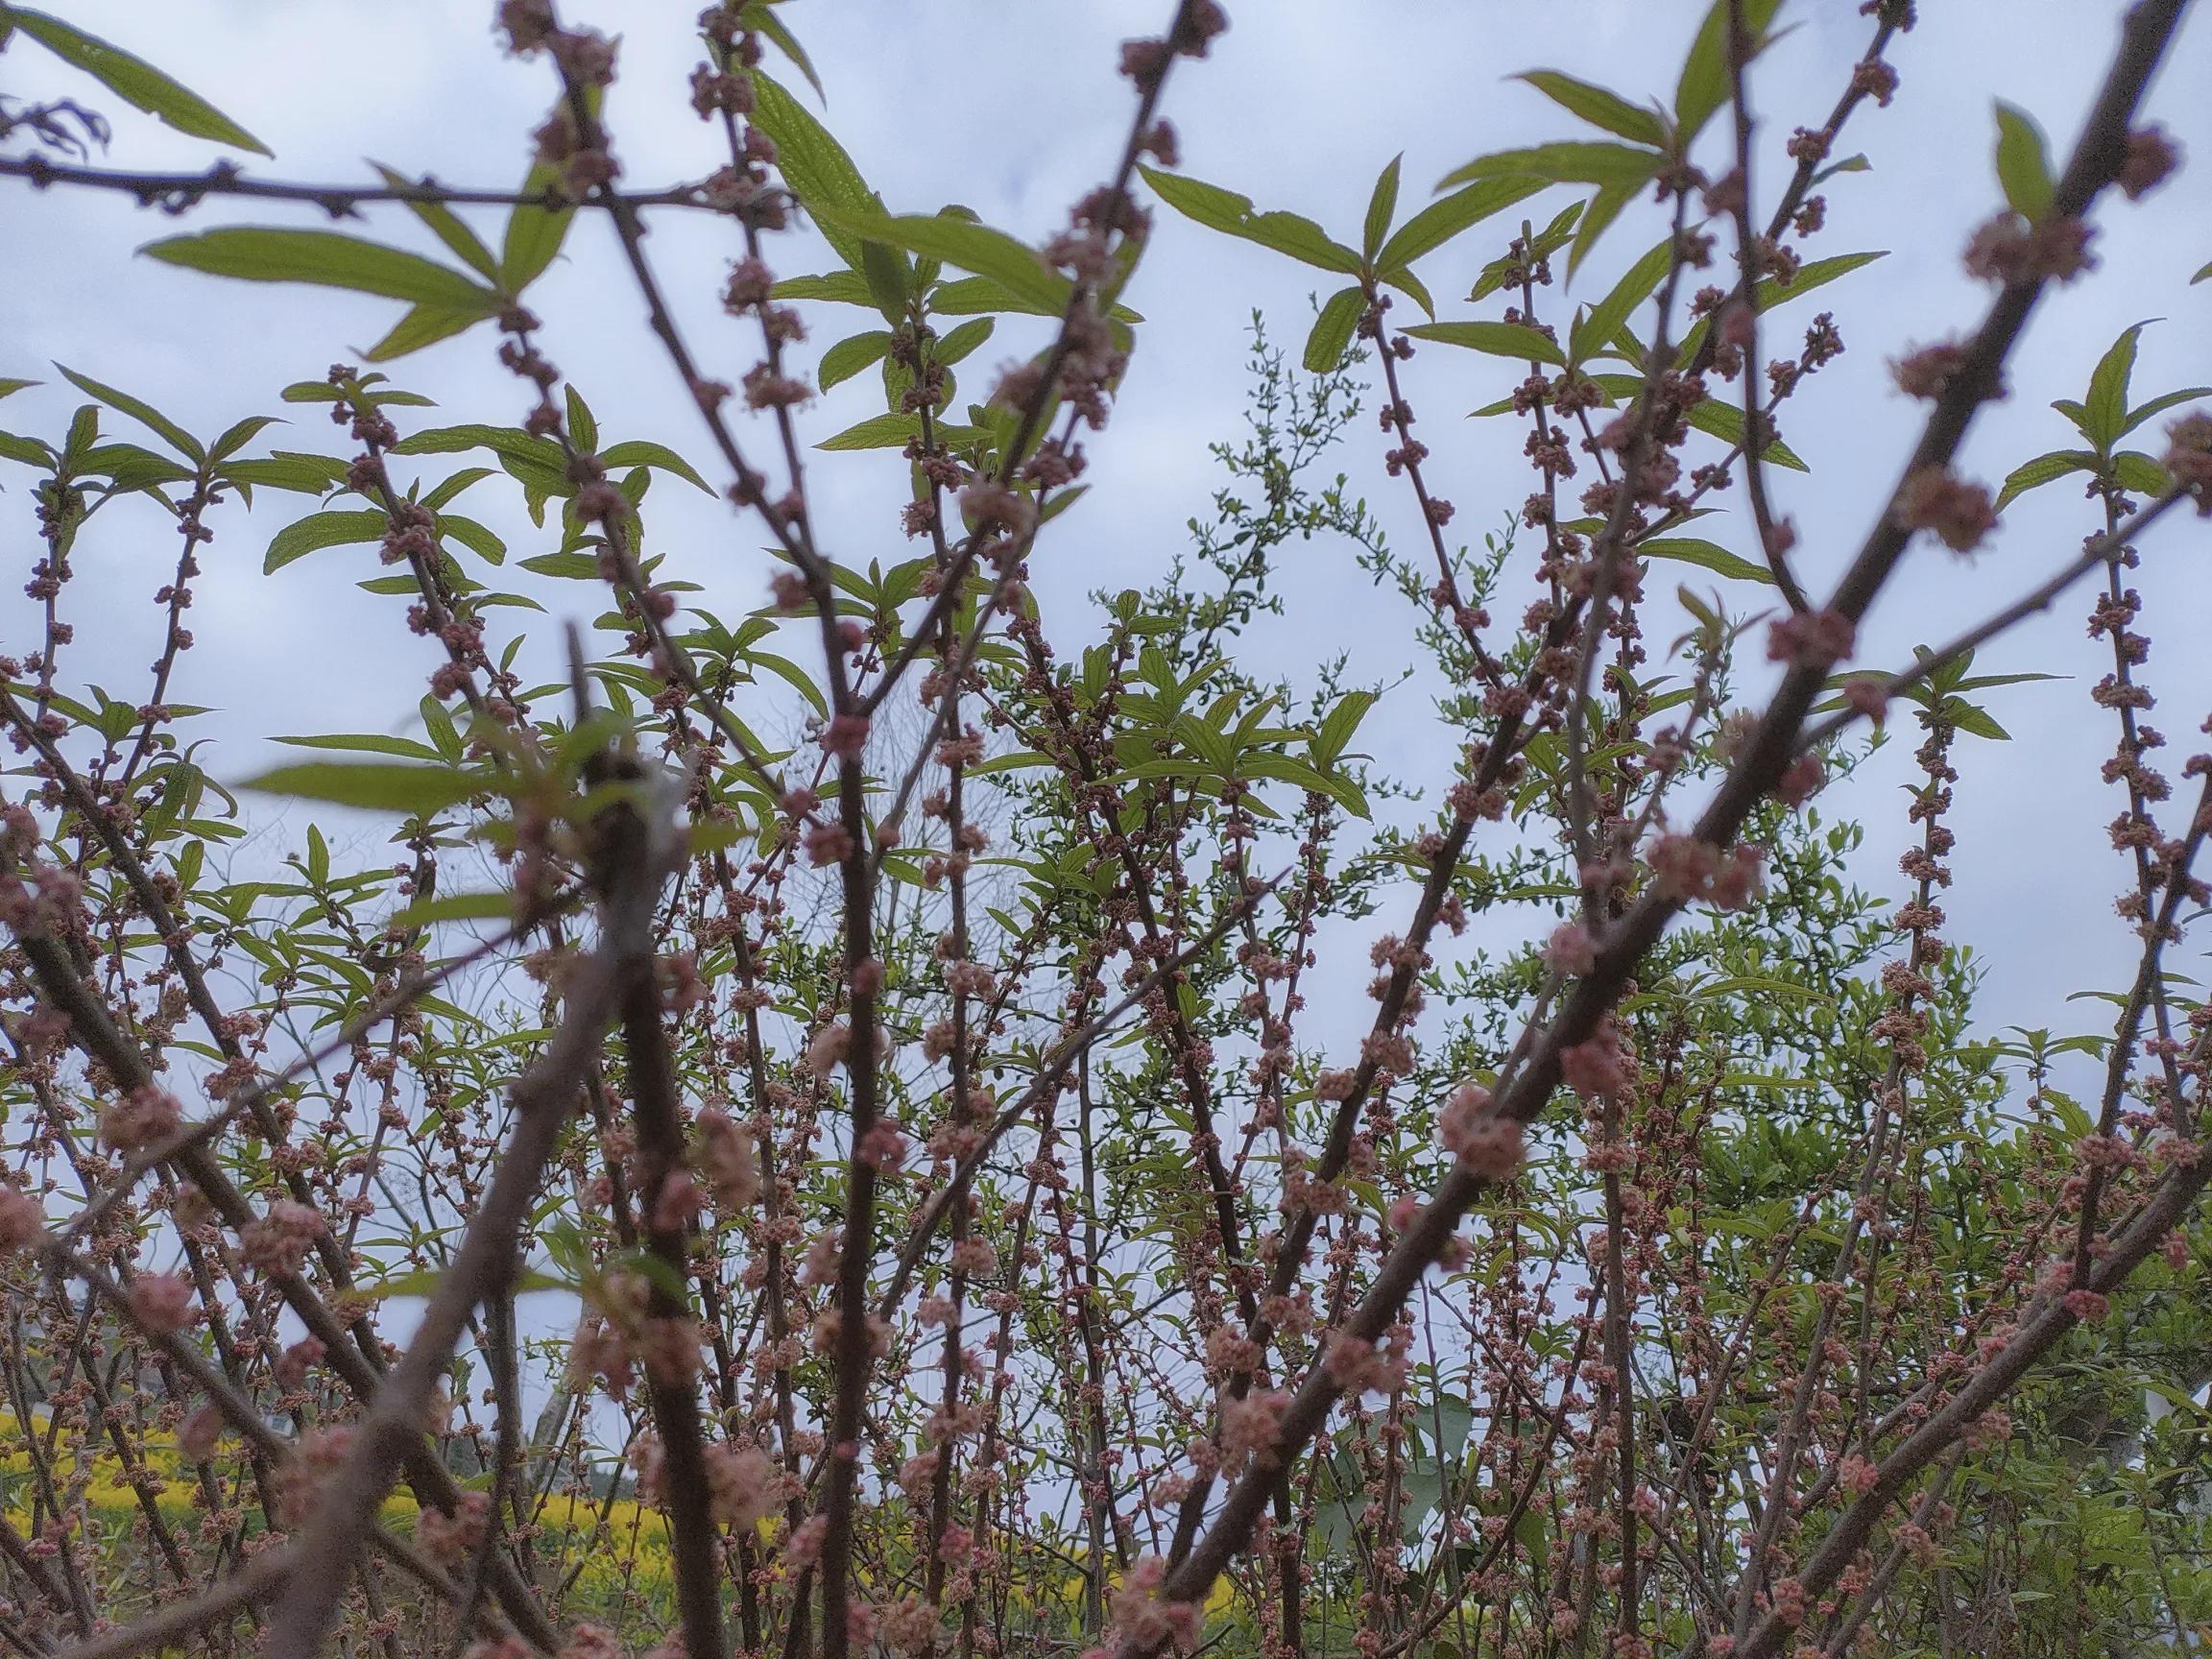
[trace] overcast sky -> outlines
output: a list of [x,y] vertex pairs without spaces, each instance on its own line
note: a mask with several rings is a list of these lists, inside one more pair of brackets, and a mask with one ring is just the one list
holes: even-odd
[[[1990,158],[1994,97],[2032,110],[2062,157],[2108,60],[2122,8],[2108,0],[1936,0],[1891,55],[1903,82],[1892,108],[1859,112],[1840,148],[1866,154],[1872,171],[1834,180],[1818,255],[1888,248],[1890,256],[1779,316],[1767,339],[1785,348],[1814,309],[1835,308],[1849,350],[1788,408],[1785,434],[1816,470],[1773,479],[1809,586],[1822,591],[1855,551],[1918,430],[1918,411],[1887,388],[1887,359],[1972,325],[1988,300],[1959,269],[1964,239],[1999,204]],[[1190,174],[1310,215],[1352,241],[1376,171],[1404,150],[1408,212],[1442,174],[1483,152],[1572,133],[1572,120],[1508,74],[1554,66],[1641,98],[1667,93],[1703,6],[1680,1],[1231,0],[1232,28],[1209,60],[1178,68],[1166,100]],[[1034,243],[1112,163],[1132,102],[1113,68],[1118,40],[1161,26],[1163,0],[801,0],[783,10],[828,84],[827,119],[895,211],[929,211],[954,200]],[[551,95],[547,66],[503,59],[475,0],[57,0],[55,9],[177,74],[275,149],[274,177],[366,180],[368,158],[459,184],[512,185]],[[223,281],[132,257],[137,245],[180,228],[120,198],[0,183],[0,374],[46,377],[53,358],[150,399],[201,435],[280,406],[276,391],[377,339],[397,315],[387,301]],[[2076,678],[1998,694],[1993,709],[2018,741],[1962,745],[1952,935],[1995,952],[1984,1022],[2088,1029],[2098,1017],[2065,994],[2116,979],[2131,949],[2109,905],[2128,874],[2101,832],[2121,803],[2096,777],[2115,732],[2086,694],[2109,664],[2077,600],[1986,656],[1988,667],[2051,669]],[[1317,275],[1166,214],[1129,301],[1150,318],[1111,431],[1092,445],[1095,491],[1051,536],[1035,565],[1048,606],[1158,575],[1217,481],[1204,445],[1239,430],[1247,316],[1258,307],[1286,345],[1302,341]],[[357,592],[371,550],[337,548],[263,578],[261,549],[303,498],[273,495],[219,520],[178,699],[218,705],[225,736],[404,728],[431,663],[388,603]],[[2048,399],[2081,395],[2091,365],[2124,325],[2152,316],[2136,395],[2212,380],[2212,284],[2186,286],[2212,248],[2212,18],[2195,16],[2149,101],[2198,161],[2142,206],[2104,205],[2097,274],[2038,311],[2006,405],[1983,419],[1966,470],[1993,480],[2029,455],[2075,442]],[[594,404],[606,438],[657,437],[705,464],[709,451],[649,335],[605,224],[585,215],[561,263],[532,294],[550,354]],[[1902,661],[1914,641],[1945,637],[2070,555],[2097,519],[2072,485],[2034,494],[1971,564],[1920,545],[1862,635],[1863,664]],[[693,3],[565,11],[624,36],[608,115],[631,184],[696,179],[715,165],[712,135],[686,108]],[[1510,383],[1495,361],[1428,348],[1407,370],[1456,532],[1491,529],[1528,489],[1520,430],[1458,419]],[[67,671],[135,701],[159,626],[153,597],[175,548],[150,506],[90,537],[68,605],[82,627]],[[1290,616],[1250,637],[1255,671],[1293,671],[1342,646],[1373,679],[1402,665],[1405,613],[1353,566],[1348,549],[1316,541],[1290,549]],[[2212,693],[2206,633],[2212,531],[2177,518],[2153,537],[2138,582],[2169,613],[2149,671],[2177,764]],[[1779,134],[1826,117],[1869,30],[1846,0],[1794,0],[1753,84],[1768,183],[1782,175]],[[726,617],[759,604],[766,567],[757,541],[714,501],[658,483],[656,541]],[[650,247],[709,371],[736,380],[755,345],[715,309],[727,233],[701,214],[659,216]],[[878,457],[815,459],[812,494],[826,545],[853,562],[904,557],[895,519],[902,470]],[[0,59],[0,86],[15,97],[77,96],[117,117],[112,166],[204,166],[216,152],[162,130],[22,41]],[[516,421],[525,405],[483,329],[392,367],[452,420]],[[1367,735],[1397,776],[1431,786],[1448,772],[1413,685]],[[1422,266],[1445,317],[1497,316],[1460,298],[1506,231],[1485,228]],[[1419,533],[1363,420],[1340,458],[1402,545]],[[1876,848],[1893,852],[1903,833],[1902,744],[1853,799]],[[1619,228],[1576,292],[1594,298],[1660,230],[1647,204]],[[37,553],[22,472],[0,468],[8,561],[24,571]],[[28,392],[0,406],[0,425],[60,436],[74,397]],[[817,437],[874,412],[876,377],[864,374],[805,415]],[[526,552],[527,522],[496,479],[466,500]],[[316,213],[215,202],[188,222],[320,224]],[[21,650],[36,631],[14,578],[0,592],[0,641]],[[780,274],[826,269],[822,245],[804,232],[774,240]],[[438,253],[402,208],[352,228]],[[868,325],[860,312],[822,309],[815,345]],[[1005,329],[972,364],[984,372],[1026,344]],[[336,447],[319,421],[274,444]],[[1902,887],[1886,855],[1863,866],[1879,892]],[[231,776],[259,758],[243,741],[219,751]],[[1735,516],[1702,528],[1747,552]],[[1080,643],[1082,623],[1064,610],[1058,637]]]

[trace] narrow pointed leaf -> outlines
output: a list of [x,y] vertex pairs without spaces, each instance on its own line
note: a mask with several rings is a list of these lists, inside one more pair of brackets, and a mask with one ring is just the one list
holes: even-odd
[[1376,256],[1376,265],[1385,270],[1405,268],[1480,221],[1545,188],[1542,179],[1521,176],[1482,179],[1434,202],[1408,220],[1392,234]]
[[1605,297],[1576,320],[1570,330],[1570,356],[1577,363],[1606,348],[1638,308],[1649,299],[1666,275],[1672,256],[1672,241],[1671,237],[1652,248],[1627,271]]
[[[1729,97],[1731,82],[1729,49],[1732,0],[1714,0],[1694,41],[1678,79],[1673,108],[1681,145],[1686,147]],[[1742,0],[1743,21],[1756,47],[1778,11],[1780,0]]]
[[1636,107],[1609,90],[1554,70],[1536,70],[1513,77],[1537,88],[1553,101],[1593,125],[1642,145],[1663,149],[1668,139],[1667,122],[1653,109]]
[[1362,264],[1358,253],[1331,240],[1318,225],[1300,215],[1280,211],[1259,212],[1248,197],[1187,177],[1142,165],[1140,171],[1162,199],[1185,216],[1204,226],[1256,243],[1317,268],[1358,276]]
[[2127,430],[2128,391],[2141,330],[2149,325],[2140,322],[2124,330],[2096,365],[2083,401],[2088,436],[2100,449],[2108,449]]
[[1565,141],[1498,153],[1471,161],[1440,180],[1439,189],[1484,179],[1518,178],[1537,180],[1544,183],[1587,183],[1635,190],[1654,175],[1663,157],[1655,151],[1619,144],[1592,141]]
[[2020,494],[2073,472],[2094,472],[2099,467],[2099,458],[2088,450],[2053,451],[2024,463],[2008,475],[1993,504],[2000,511]]
[[196,463],[204,458],[204,447],[187,432],[143,401],[56,363],[55,367],[76,387],[104,403],[140,422]]
[[1396,209],[1403,157],[1402,152],[1388,163],[1379,178],[1373,191],[1363,225],[1363,252],[1367,258],[1373,259],[1389,232]]
[[2146,421],[2169,409],[2197,398],[2212,397],[2212,387],[2197,386],[2167,393],[2149,400],[2129,413],[2120,431],[2120,436],[2124,436],[2135,430]]
[[0,23],[10,23],[76,68],[89,74],[128,103],[181,133],[273,156],[267,146],[208,103],[156,68],[110,43],[43,12],[9,6],[0,8]]
[[1365,296],[1360,288],[1353,286],[1338,291],[1321,308],[1305,347],[1303,365],[1309,373],[1318,374],[1328,373],[1336,368],[1350,346],[1355,328],[1365,306]]
[[1995,167],[2008,204],[2031,222],[2039,219],[2049,211],[2056,191],[2043,132],[2031,116],[2016,107],[1999,100],[1995,107],[1997,130]]
[[499,296],[453,270],[414,253],[337,232],[237,227],[163,239],[139,250],[161,261],[214,275],[251,280],[305,283],[348,289],[431,306],[489,315],[499,308]]
[[1422,324],[1406,329],[1410,336],[1510,359],[1565,367],[1568,359],[1557,344],[1536,328],[1527,325],[1489,322]]
[[425,815],[493,791],[497,778],[489,772],[391,762],[308,762],[276,768],[248,781],[246,786],[260,792],[319,801],[354,807]]

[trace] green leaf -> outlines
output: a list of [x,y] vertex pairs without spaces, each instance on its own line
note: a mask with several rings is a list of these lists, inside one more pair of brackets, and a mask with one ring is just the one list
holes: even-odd
[[1377,694],[1366,689],[1345,692],[1323,719],[1311,746],[1311,756],[1316,765],[1326,768],[1334,765],[1342,755],[1368,711],[1377,700]]
[[459,334],[485,319],[491,314],[477,308],[462,309],[420,304],[411,308],[388,333],[363,354],[373,362],[390,361]]
[[[411,930],[442,923],[464,921],[512,921],[516,903],[514,894],[496,892],[456,895],[414,901],[393,917],[390,926]],[[379,1287],[382,1294],[422,1294],[422,1289],[392,1290]]]
[[[405,198],[403,204],[455,254],[495,286],[500,280],[500,264],[477,235],[445,203]],[[404,190],[416,182],[382,163],[371,162],[389,187]]]
[[1525,177],[1503,177],[1478,180],[1430,204],[1395,230],[1376,257],[1377,267],[1386,272],[1404,269],[1480,221],[1545,188],[1541,180]]
[[1140,171],[1163,201],[1195,222],[1238,238],[1248,240],[1318,268],[1357,276],[1361,270],[1360,256],[1330,239],[1320,227],[1303,216],[1280,211],[1259,212],[1248,198],[1212,184],[1141,164]]
[[2120,437],[2131,432],[2146,421],[2168,409],[2200,397],[2212,397],[2212,387],[2197,386],[2171,392],[2152,398],[2130,412],[2120,430]]
[[[827,451],[838,451],[901,447],[920,434],[919,415],[903,413],[889,413],[876,416],[817,444],[814,447]],[[942,444],[960,448],[986,436],[976,427],[939,422],[934,429]]]
[[[1744,436],[1744,422],[1742,409],[1722,399],[1709,398],[1689,410],[1686,418],[1691,425],[1734,446],[1742,447]],[[1810,471],[1807,464],[1778,438],[1770,439],[1760,457],[1763,463],[1800,472]]]
[[58,469],[58,458],[50,445],[40,440],[0,431],[0,457],[50,470]]
[[344,464],[325,456],[279,450],[265,458],[229,463],[222,469],[225,477],[249,486],[272,488],[320,495],[343,483],[347,469]]
[[565,418],[569,435],[576,447],[587,452],[595,452],[598,446],[599,431],[595,418],[589,410],[588,403],[574,384],[570,383],[565,389]]
[[1416,325],[1405,330],[1410,336],[1527,362],[1534,361],[1565,368],[1568,359],[1557,344],[1537,329],[1528,325],[1482,322]]
[[1642,181],[1633,183],[1603,186],[1592,197],[1578,222],[1568,261],[1567,279],[1571,285],[1581,264],[1594,250],[1599,239],[1630,202],[1636,199],[1643,186]]
[[204,459],[205,451],[203,445],[180,427],[142,401],[91,379],[57,363],[56,368],[76,387],[112,408],[134,419],[160,436],[175,448],[197,464]]
[[632,440],[613,445],[601,453],[601,459],[611,469],[642,466],[668,472],[683,479],[707,493],[714,493],[712,487],[681,456],[663,445],[648,441]]
[[893,337],[888,331],[878,330],[850,337],[831,346],[824,353],[819,366],[817,378],[820,389],[825,393],[884,358]]
[[915,269],[912,262],[881,242],[871,239],[862,242],[859,249],[861,270],[877,308],[886,321],[896,325],[902,320],[912,291]]
[[264,558],[264,574],[270,574],[306,554],[335,545],[354,544],[381,540],[390,524],[386,514],[377,510],[348,510],[314,514],[288,526],[274,538]]
[[779,300],[806,300],[853,304],[872,308],[876,302],[864,276],[857,272],[848,270],[821,276],[803,276],[781,279],[775,283],[771,291],[772,297]]
[[1642,303],[1648,300],[1667,273],[1672,256],[1671,237],[1654,247],[1623,275],[1607,296],[1575,320],[1571,329],[1569,356],[1577,364],[1610,346],[1615,336]]
[[756,107],[749,119],[778,144],[778,167],[791,191],[821,226],[824,235],[850,268],[860,268],[860,239],[825,213],[825,209],[850,214],[877,211],[876,199],[848,153],[818,120],[769,75],[754,69]]
[[[559,252],[574,216],[574,207],[552,207],[532,204],[518,204],[512,209],[504,228],[497,283],[504,296],[517,299],[550,265]],[[532,165],[517,194],[536,195],[553,190],[561,183],[555,167],[542,162]]]
[[2013,209],[2032,222],[2041,219],[2051,208],[2055,191],[2044,134],[2031,116],[2016,107],[2000,100],[1994,105],[1998,133],[1995,149],[1996,171],[2007,201]]
[[1048,268],[1039,254],[1009,235],[977,223],[946,215],[885,216],[879,213],[832,210],[817,206],[815,216],[827,231],[833,228],[860,242],[874,240],[989,277],[1010,292],[1056,315],[1065,308],[1070,288],[1066,279]]
[[1395,214],[1403,157],[1403,152],[1389,162],[1379,177],[1370,199],[1363,226],[1363,252],[1368,260],[1374,258],[1389,232]]
[[1635,550],[1639,557],[1692,564],[1727,578],[1775,585],[1775,578],[1768,569],[1705,540],[1693,538],[1657,538],[1637,543]]
[[0,398],[4,398],[19,391],[35,387],[43,383],[23,378],[0,377]]
[[1323,374],[1333,372],[1343,359],[1367,301],[1362,290],[1355,285],[1336,292],[1320,309],[1307,342],[1302,361],[1305,369],[1310,373]]
[[130,53],[43,12],[8,6],[0,7],[0,39],[10,23],[70,64],[89,74],[129,104],[177,131],[192,136],[273,156],[266,145],[184,86]]
[[225,431],[216,441],[210,452],[210,459],[220,462],[241,449],[268,425],[280,422],[277,418],[253,416],[242,419]]
[[1512,77],[1531,84],[1556,103],[1595,126],[1637,143],[1664,149],[1669,137],[1666,120],[1653,109],[1638,108],[1609,90],[1553,70],[1538,70]]
[[170,459],[130,443],[105,443],[84,453],[77,469],[85,476],[108,476],[111,490],[127,493],[160,485],[186,481],[193,476],[192,470]]
[[2096,365],[2083,404],[2088,438],[2104,452],[2125,432],[2128,414],[2128,396],[2140,332],[2149,324],[2140,322],[2124,330]]
[[437,751],[417,740],[391,735],[372,733],[338,733],[308,736],[280,736],[274,740],[282,745],[325,751],[377,754],[402,758],[434,762],[440,758]]
[[[1731,0],[1714,0],[1687,57],[1677,85],[1673,104],[1680,143],[1685,149],[1730,95],[1729,43]],[[1778,9],[1780,0],[1742,0],[1743,22],[1756,48]]]
[[995,330],[997,321],[989,317],[979,317],[958,325],[944,333],[930,346],[929,356],[935,363],[947,366],[957,364],[986,342]]
[[460,516],[439,515],[437,520],[438,535],[458,542],[494,565],[502,564],[506,555],[506,542],[479,521]]
[[2000,511],[2018,495],[2073,472],[2098,470],[2099,456],[2087,451],[2066,450],[2047,453],[2024,463],[2008,475],[1994,502],[1995,509]]
[[2212,278],[2212,263],[2208,263],[2194,274],[2190,279],[2190,284],[2194,285]]
[[463,770],[443,766],[374,763],[310,762],[276,768],[249,781],[244,786],[260,792],[326,802],[352,807],[404,812],[412,816],[424,816],[490,792],[496,786],[496,778],[488,771]]
[[492,315],[499,309],[501,297],[457,272],[414,253],[331,231],[234,227],[170,238],[146,245],[138,251],[168,263],[219,276],[251,280],[301,282],[364,292],[421,304]]
[[2111,473],[2125,489],[2138,494],[2152,496],[2163,495],[2172,486],[2172,480],[2163,466],[2151,456],[2140,451],[2123,451],[2112,458]]
[[[1787,286],[1771,276],[1763,277],[1752,292],[1754,310],[1762,313],[1810,293],[1887,255],[1887,250],[1877,250],[1815,260],[1803,264]],[[1695,356],[1710,326],[1711,318],[1700,319],[1685,335],[1677,358],[1684,362]]]
[[1498,153],[1474,160],[1445,177],[1439,183],[1439,189],[1484,179],[1514,178],[1534,179],[1544,183],[1587,183],[1634,191],[1654,176],[1663,157],[1655,151],[1599,141],[1563,141]]
[[1407,267],[1395,267],[1382,269],[1377,276],[1383,284],[1397,289],[1414,300],[1428,317],[1434,320],[1435,312],[1433,301],[1426,287]]
[[746,6],[740,16],[740,27],[757,30],[770,39],[792,62],[814,89],[818,97],[827,99],[823,84],[810,60],[796,39],[777,16],[772,8],[777,0],[755,0]]

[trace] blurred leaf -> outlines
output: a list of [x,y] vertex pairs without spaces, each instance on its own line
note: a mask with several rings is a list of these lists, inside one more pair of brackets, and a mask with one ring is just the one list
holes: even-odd
[[477,308],[460,309],[418,304],[409,310],[388,333],[363,353],[372,362],[391,361],[458,334],[485,320],[491,314]]
[[809,83],[819,98],[827,98],[823,84],[809,59],[767,0],[755,0],[745,7],[739,17],[740,27],[757,30],[777,46]]
[[90,75],[128,103],[180,132],[270,156],[274,155],[261,141],[180,84],[130,53],[44,12],[0,4],[0,39],[11,24],[75,67]]
[[[1686,148],[1712,116],[1729,98],[1732,80],[1729,60],[1731,0],[1715,0],[1695,38],[1679,76],[1673,104],[1680,144]],[[1742,0],[1743,23],[1757,48],[1779,8],[1780,0]]]
[[164,262],[223,276],[258,281],[301,282],[363,292],[431,306],[490,316],[500,308],[500,296],[459,273],[414,253],[332,231],[234,227],[166,239],[146,245],[138,251]]
[[2008,204],[2017,212],[2032,222],[2041,219],[2051,207],[2055,190],[2044,135],[2032,118],[2016,107],[2000,100],[1994,105],[1998,134],[1995,149],[1995,168]]
[[[445,203],[428,200],[403,199],[403,204],[457,256],[495,286],[500,280],[500,263],[479,238]],[[371,162],[387,185],[395,189],[412,188],[417,182],[382,163]]]
[[463,770],[444,766],[370,763],[307,762],[276,768],[249,781],[244,786],[259,792],[321,801],[348,806],[425,815],[495,790],[497,778],[488,771]]
[[[575,214],[572,206],[553,207],[535,204],[517,204],[510,212],[504,230],[497,283],[503,295],[516,300],[547,269],[558,254]],[[538,161],[528,171],[517,193],[525,196],[545,194],[558,188],[561,177],[552,165]]]
[[752,72],[757,105],[749,119],[778,145],[778,168],[791,190],[819,225],[827,240],[850,268],[860,269],[860,239],[823,210],[862,213],[878,210],[876,199],[847,151],[802,104],[771,77],[757,68]]

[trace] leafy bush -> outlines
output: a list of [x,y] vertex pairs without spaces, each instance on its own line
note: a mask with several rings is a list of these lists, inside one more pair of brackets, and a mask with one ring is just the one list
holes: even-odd
[[[1777,0],[1716,0],[1664,99],[1531,72],[1558,123],[1419,192],[1399,159],[1326,227],[1184,172],[1169,110],[1227,21],[1204,0],[1121,51],[1132,113],[1109,177],[1037,248],[962,210],[895,212],[813,111],[815,70],[777,0],[709,7],[687,89],[711,148],[701,182],[633,186],[604,113],[618,43],[534,0],[503,0],[500,36],[548,84],[532,167],[513,190],[110,169],[106,113],[41,89],[62,64],[185,136],[267,155],[251,132],[161,70],[60,17],[1,4],[3,174],[28,187],[118,193],[187,220],[142,252],[194,273],[377,295],[400,307],[372,349],[273,395],[345,430],[330,452],[256,416],[215,435],[132,397],[126,362],[0,383],[31,421],[1,436],[35,630],[0,655],[0,716],[14,748],[0,808],[0,1284],[1,1630],[27,1656],[154,1651],[785,1654],[1709,1655],[2118,1652],[2196,1646],[2208,1632],[2202,1101],[2212,1025],[2178,951],[2205,906],[2212,758],[2161,766],[2139,559],[2212,510],[2212,419],[2138,364],[2144,325],[2121,332],[2063,417],[2078,437],[1985,486],[1956,465],[2049,288],[2089,279],[2101,215],[2152,210],[2178,149],[2142,108],[2183,5],[2136,4],[2070,154],[2009,104],[1995,113],[1996,212],[1965,245],[1987,309],[1892,365],[1920,427],[1895,483],[1850,524],[1794,525],[1774,507],[1795,411],[1822,396],[1864,252],[1824,247],[1825,192],[1887,188],[1841,140],[1889,102],[1914,21],[1909,0],[1872,0],[1830,114],[1775,143],[1746,89],[1786,22]],[[2110,656],[2089,714],[2116,727],[2112,876],[2134,964],[2089,1035],[1989,1031],[1975,1011],[1985,961],[1945,932],[1959,773],[2008,739],[1984,645],[2062,603]],[[1146,359],[1132,286],[1152,237],[1236,236],[1315,273],[1311,320],[1253,319],[1248,427],[1213,447],[1221,484],[1166,577],[1053,610],[1029,580],[1063,514],[1114,522],[1085,450]],[[282,696],[221,719],[193,704],[190,606],[209,542],[362,572],[337,631],[380,631],[425,689],[407,732],[292,732]],[[583,232],[611,234],[702,440],[689,453],[602,421],[550,357],[576,323],[534,309],[534,286]],[[1860,624],[1909,564],[1962,557],[2027,514],[2073,552],[1898,664],[1861,660]],[[1347,656],[1262,672],[1286,596],[1359,574],[1402,604],[1407,684],[1363,683]],[[79,562],[163,521],[162,646],[144,687],[117,696],[76,672],[77,633],[121,626]],[[710,496],[777,562],[767,592],[740,597],[675,575],[670,496]],[[515,398],[455,420],[397,377],[425,350],[497,353]],[[882,477],[902,502],[871,546],[829,546],[815,504]],[[1518,495],[1462,515],[1444,481],[1501,443],[1531,469]],[[731,372],[686,336],[680,297],[711,288],[756,344]],[[1474,424],[1446,426],[1422,356],[1490,373]],[[715,269],[677,270],[645,230],[681,214],[726,238]],[[1869,780],[1909,746],[1901,874],[1866,872],[1898,805]],[[818,392],[880,379],[881,412],[834,431],[807,411]],[[239,745],[268,736],[291,757],[242,781]],[[433,258],[381,239],[406,214],[445,251]],[[1338,577],[1291,563],[1312,541],[1346,553]]]

